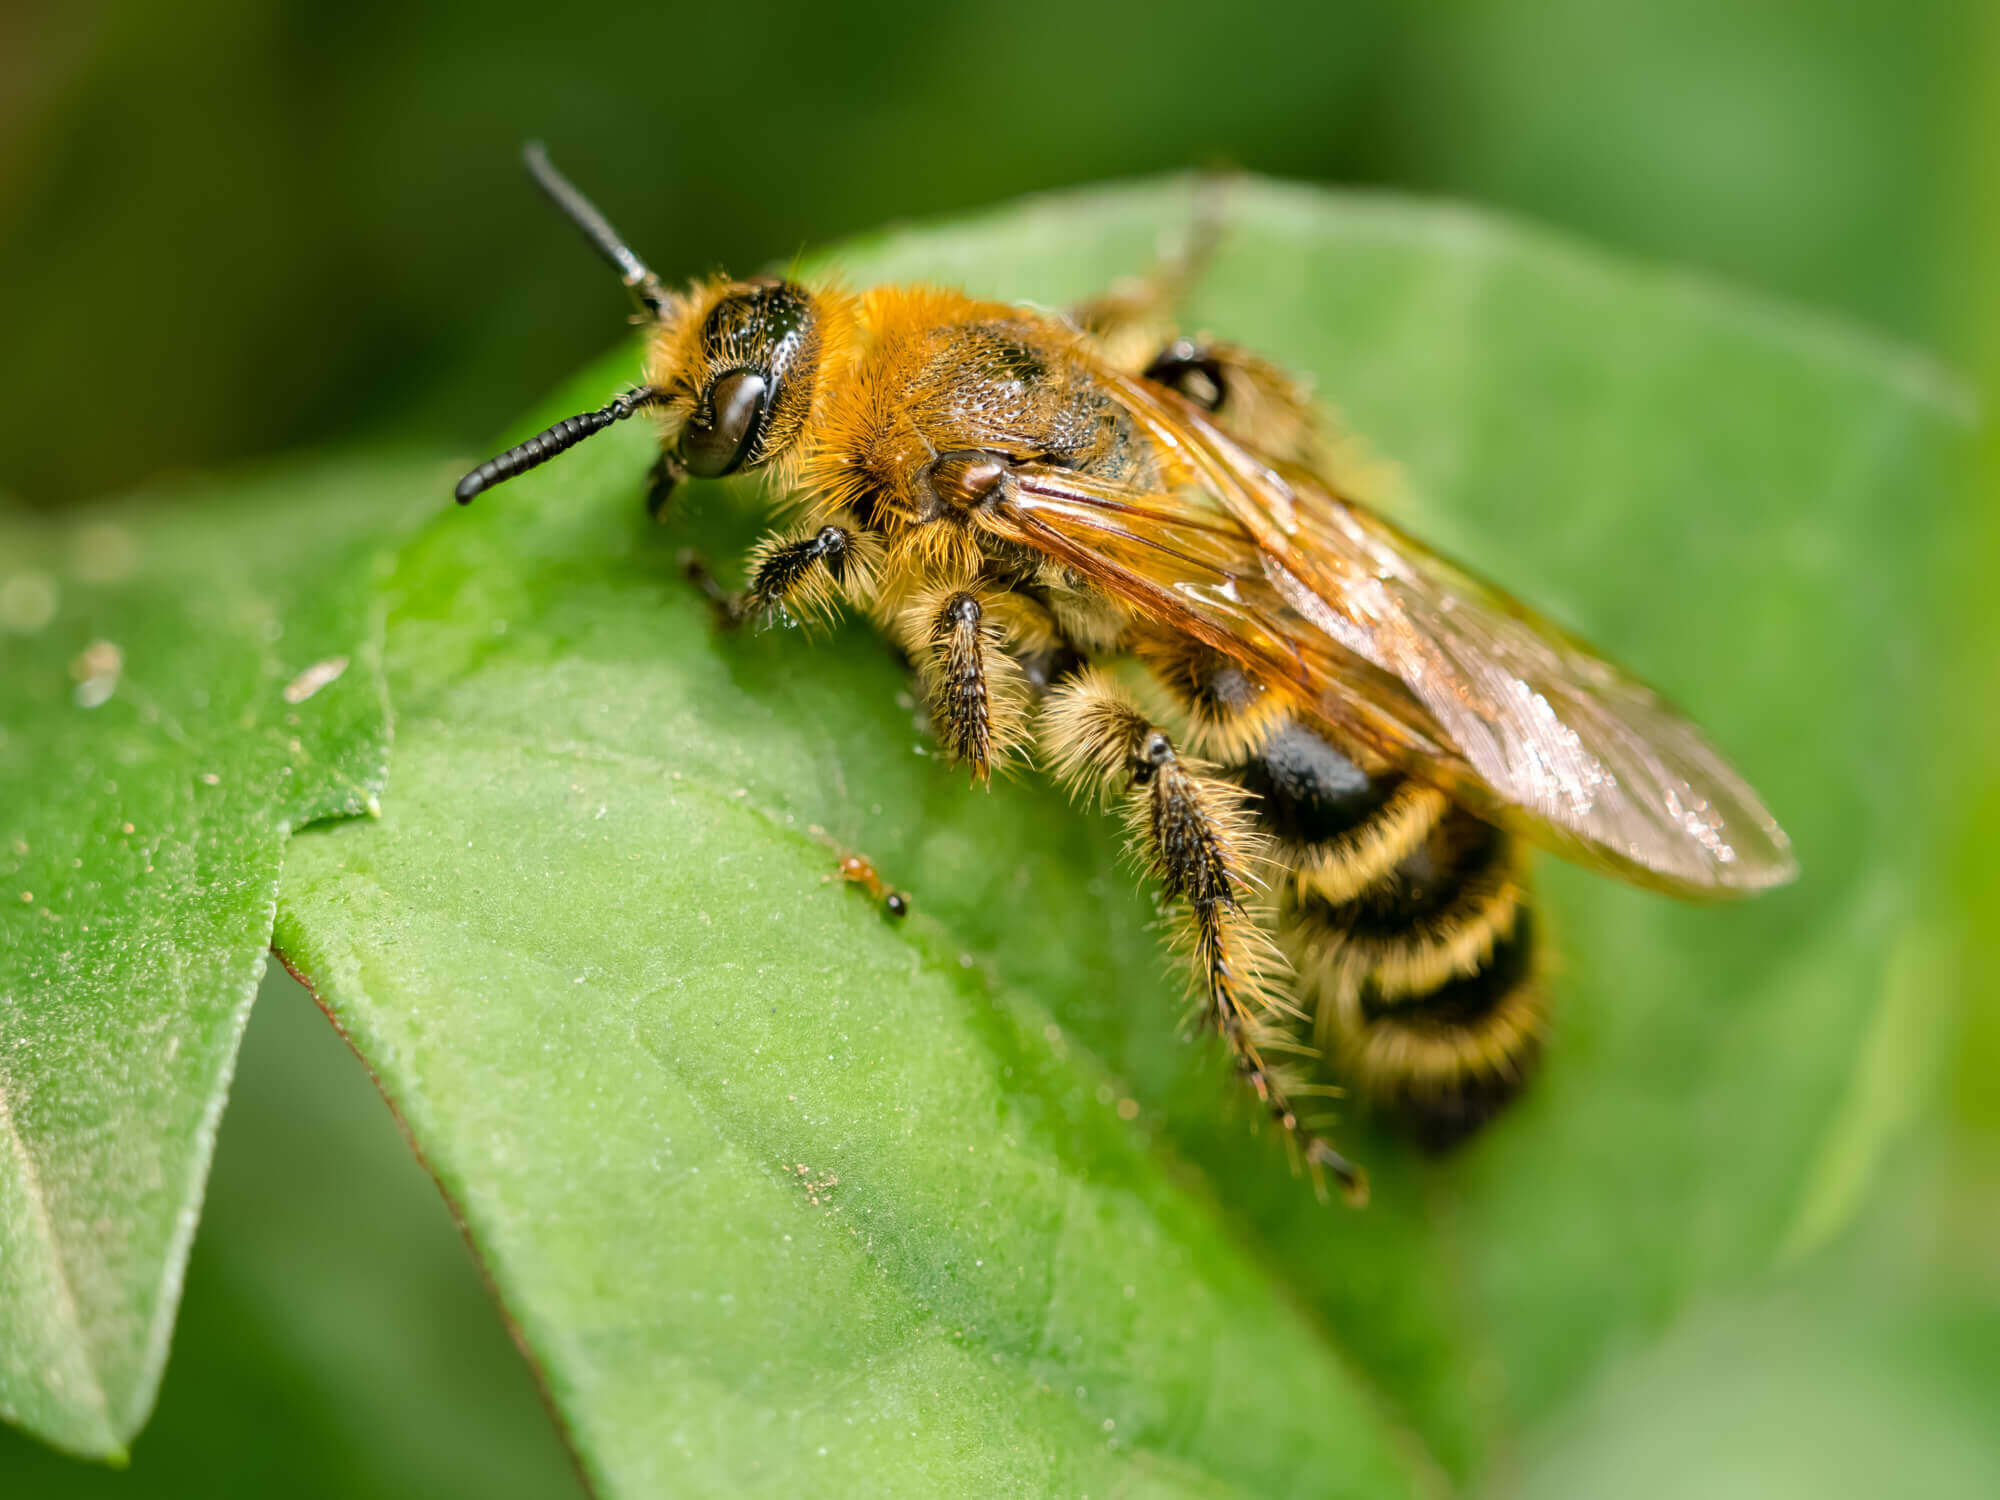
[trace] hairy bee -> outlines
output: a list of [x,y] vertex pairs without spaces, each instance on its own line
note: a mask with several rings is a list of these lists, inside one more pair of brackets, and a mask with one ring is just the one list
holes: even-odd
[[1507,1103],[1534,1068],[1546,1026],[1523,842],[1684,898],[1746,895],[1795,875],[1787,838],[1752,790],[1677,710],[1577,640],[1368,511],[1331,476],[1307,398],[1283,371],[1246,351],[1166,334],[1160,283],[1055,315],[930,287],[843,288],[789,280],[713,278],[670,292],[534,146],[527,161],[538,183],[620,272],[651,323],[642,384],[478,466],[457,487],[461,502],[639,411],[654,417],[663,439],[650,499],[655,515],[679,479],[763,471],[799,523],[757,545],[742,596],[706,584],[731,618],[866,610],[908,655],[924,687],[942,744],[979,779],[1031,755],[1077,792],[1122,805],[1134,845],[1173,913],[1199,1016],[1311,1170],[1363,1198],[1365,1177],[1333,1147],[1304,1101],[1344,1084],[1440,1145],[1465,1136]]

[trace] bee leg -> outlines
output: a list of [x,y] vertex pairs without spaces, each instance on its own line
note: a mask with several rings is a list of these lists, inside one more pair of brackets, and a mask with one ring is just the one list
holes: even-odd
[[1038,701],[1057,684],[1074,676],[1087,665],[1087,657],[1065,631],[1062,622],[1047,604],[1030,594],[997,582],[1002,591],[993,598],[990,614],[1003,636],[1007,655],[1020,673],[1027,698]]
[[1207,270],[1222,236],[1228,174],[1208,173],[1198,183],[1193,215],[1179,244],[1160,256],[1144,274],[1122,278],[1101,294],[1068,308],[1068,320],[1096,338],[1102,351],[1119,367],[1137,369],[1149,350],[1171,337],[1175,312]]
[[1326,1173],[1334,1177],[1351,1203],[1366,1201],[1366,1176],[1299,1115],[1297,1103],[1312,1087],[1285,1055],[1300,1050],[1277,1014],[1299,1019],[1281,987],[1285,964],[1245,900],[1257,883],[1250,869],[1260,854],[1239,787],[1210,774],[1205,763],[1186,758],[1109,676],[1093,668],[1053,691],[1044,709],[1043,739],[1057,776],[1071,787],[1122,800],[1135,848],[1178,916],[1178,948],[1189,957],[1201,1021],[1223,1037],[1237,1071],[1320,1183]]
[[677,560],[683,575],[707,599],[719,627],[732,630],[743,621],[743,595],[726,589],[715,576],[704,557],[692,549],[683,549]]
[[1523,851],[1513,839],[1453,805],[1443,793],[1380,765],[1370,769],[1299,718],[1285,693],[1267,689],[1210,648],[1181,635],[1136,640],[1134,651],[1189,725],[1191,743],[1252,795],[1252,821],[1277,848],[1278,940],[1297,976],[1289,990],[1313,1015],[1314,1039],[1326,1063],[1380,1110],[1396,1116],[1428,1149],[1447,1149],[1484,1126],[1524,1087],[1541,1054],[1546,1011]]
[[975,779],[985,779],[990,773],[991,710],[984,609],[974,593],[959,590],[948,597],[933,617],[930,633],[934,715],[946,746],[969,766]]
[[1070,310],[1070,319],[1093,336],[1102,356],[1114,365],[1176,392],[1211,414],[1229,435],[1275,456],[1323,470],[1339,458],[1305,385],[1277,364],[1240,346],[1177,333],[1171,314],[1196,272],[1176,271],[1171,263],[1146,278],[1119,283],[1109,293]]
[[830,622],[846,600],[863,601],[873,594],[879,543],[873,535],[849,526],[828,524],[790,534],[774,533],[753,546],[747,562],[748,586],[740,595],[724,591],[700,559],[689,552],[681,557],[684,570],[709,599],[725,625],[767,620],[811,626]]
[[677,486],[686,473],[683,467],[670,453],[662,452],[648,471],[646,494],[646,508],[649,518],[657,523],[665,520],[665,513]]
[[1088,660],[1073,646],[1065,642],[1053,648],[1041,650],[1014,650],[1009,653],[1021,671],[1030,694],[1038,699],[1085,669]]
[[839,606],[839,591],[852,560],[857,533],[832,524],[798,535],[775,534],[757,543],[749,557],[749,585],[742,600],[745,615],[785,612],[797,618],[829,617]]
[[1006,649],[1006,634],[999,621],[996,596],[976,586],[925,591],[908,602],[899,620],[899,632],[920,670],[940,740],[956,759],[969,767],[975,781],[989,780],[994,761],[1004,758],[1019,742],[1023,730],[1026,684],[1020,666]]

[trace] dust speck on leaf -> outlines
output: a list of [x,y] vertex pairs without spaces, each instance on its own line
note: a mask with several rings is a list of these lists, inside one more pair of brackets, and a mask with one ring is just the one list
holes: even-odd
[[[831,1172],[813,1173],[804,1163],[794,1164],[793,1171],[800,1181],[810,1205],[816,1207],[826,1206],[839,1182],[838,1174]],[[828,1212],[839,1211],[836,1207]]]
[[100,706],[115,693],[123,667],[123,652],[115,643],[100,639],[90,644],[69,663],[69,672],[75,683],[74,700],[79,707],[88,709]]
[[79,682],[94,676],[121,671],[123,662],[122,651],[114,642],[98,639],[85,648],[70,664],[71,676]]
[[90,678],[76,685],[72,698],[79,708],[93,709],[101,706],[113,696],[119,679],[114,675],[107,674]]
[[295,705],[305,701],[336,680],[345,672],[349,664],[349,658],[343,654],[316,662],[304,669],[286,685],[282,692],[285,701]]

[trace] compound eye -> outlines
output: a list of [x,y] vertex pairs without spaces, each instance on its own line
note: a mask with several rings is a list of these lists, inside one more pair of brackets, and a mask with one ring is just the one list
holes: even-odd
[[691,475],[704,478],[720,477],[734,472],[744,462],[760,429],[771,385],[765,376],[745,369],[720,376],[712,385],[707,399],[688,421],[681,440],[683,462]]

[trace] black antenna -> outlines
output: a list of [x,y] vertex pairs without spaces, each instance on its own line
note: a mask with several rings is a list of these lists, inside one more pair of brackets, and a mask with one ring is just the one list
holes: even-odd
[[668,295],[655,273],[638,258],[604,216],[553,166],[541,142],[529,142],[523,149],[523,162],[545,194],[619,273],[626,287],[658,318],[668,303]]
[[526,441],[485,462],[466,474],[455,488],[455,500],[464,505],[485,490],[545,462],[592,435],[646,407],[662,402],[666,393],[655,387],[642,387],[620,396],[604,408],[568,417]]

